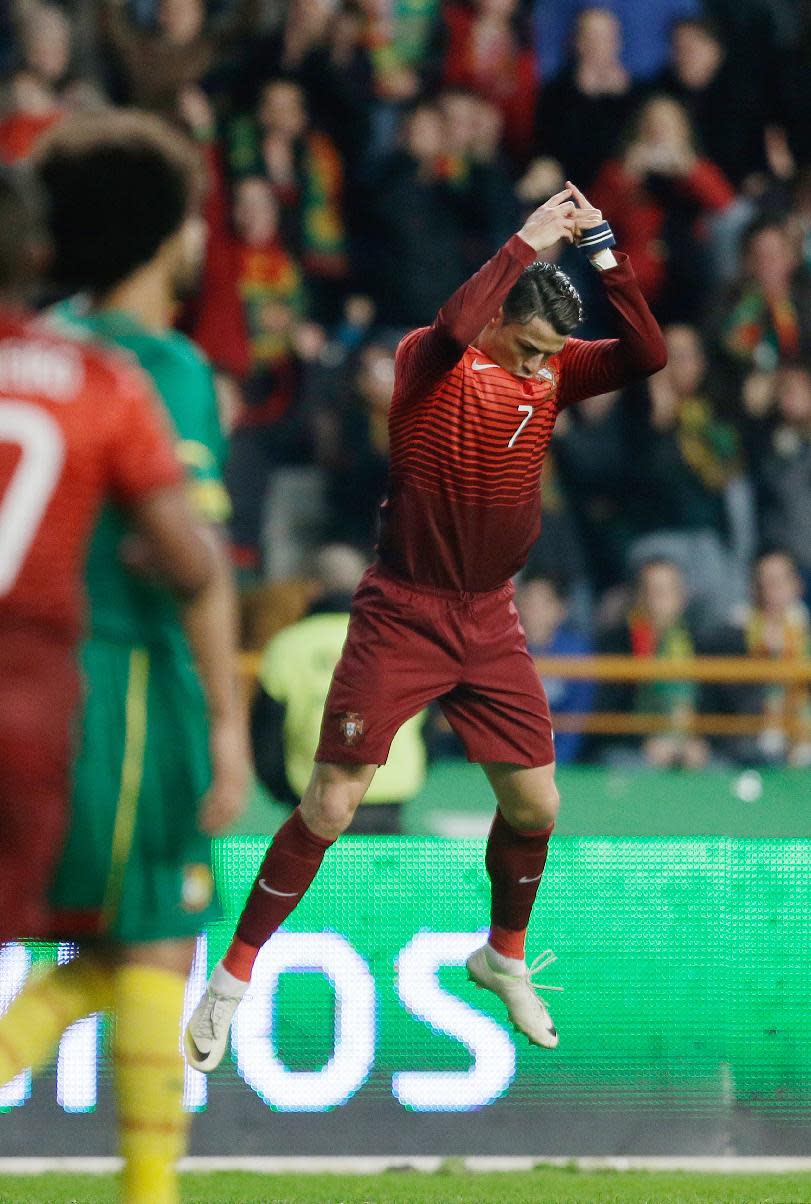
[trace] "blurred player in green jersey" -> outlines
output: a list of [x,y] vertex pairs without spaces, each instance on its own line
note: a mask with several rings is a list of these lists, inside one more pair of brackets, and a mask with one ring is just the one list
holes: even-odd
[[[197,933],[216,915],[209,838],[229,825],[242,805],[247,783],[247,740],[236,678],[234,594],[225,549],[215,529],[228,510],[221,474],[224,452],[211,369],[194,344],[170,328],[177,301],[197,278],[204,248],[200,170],[192,144],[157,119],[124,111],[63,122],[42,147],[37,168],[50,208],[56,279],[80,294],[57,312],[61,328],[120,347],[136,358],[152,378],[177,434],[179,456],[187,468],[189,495],[207,526],[218,569],[205,593],[181,609],[154,574],[150,548],[133,535],[122,512],[108,507],[97,526],[87,565],[91,631],[83,649],[86,698],[74,780],[71,826],[52,892],[57,936],[82,943],[78,959],[53,971],[47,979],[49,1020],[31,1012],[42,984],[32,983],[0,1022],[0,1039],[13,1032],[24,1066],[42,1064],[64,1027],[87,1013],[110,1008],[116,1015],[114,1049],[121,1151],[125,1161],[123,1191],[128,1204],[162,1204],[179,1199],[174,1164],[184,1150],[187,1125],[182,1109],[183,1067],[178,1044],[185,985]],[[0,1062],[0,1078],[18,1069]]]

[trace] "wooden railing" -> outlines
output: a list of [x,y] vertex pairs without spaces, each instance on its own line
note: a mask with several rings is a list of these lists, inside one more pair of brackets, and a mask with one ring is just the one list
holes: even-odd
[[[811,725],[804,713],[804,702],[811,688],[811,661],[754,657],[643,658],[617,655],[579,657],[553,656],[538,657],[535,662],[541,678],[561,678],[568,680],[639,683],[661,681],[716,683],[731,685],[773,684],[784,687],[783,706],[767,719],[761,714],[686,714],[682,722],[685,731],[695,735],[722,736],[758,735],[768,726],[781,728],[791,739],[811,739]],[[674,730],[674,716],[644,713],[593,712],[587,713],[555,712],[555,729],[561,732],[579,731],[607,735],[647,735]],[[242,671],[248,680],[256,676],[260,658],[256,653],[244,653],[241,662]]]

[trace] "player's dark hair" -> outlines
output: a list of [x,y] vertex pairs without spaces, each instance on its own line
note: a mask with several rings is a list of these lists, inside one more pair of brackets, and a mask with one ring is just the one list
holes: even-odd
[[37,250],[45,247],[47,242],[45,230],[42,197],[33,177],[23,169],[0,168],[0,290],[8,295],[23,292],[32,282],[36,273]]
[[167,238],[176,233],[202,196],[202,173],[198,153],[190,140],[157,117],[129,110],[68,118],[43,138],[35,163],[47,198],[55,258],[53,273],[56,282],[69,289],[104,293],[150,261]]
[[545,318],[559,335],[568,335],[583,319],[583,307],[581,298],[568,276],[553,264],[537,260],[525,268],[509,292],[503,304],[503,321],[524,324],[536,317]]

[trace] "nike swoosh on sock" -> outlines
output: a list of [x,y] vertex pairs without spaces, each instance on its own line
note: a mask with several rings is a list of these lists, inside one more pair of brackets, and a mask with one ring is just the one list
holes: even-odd
[[291,892],[287,892],[281,891],[270,886],[265,881],[263,877],[258,880],[258,886],[264,891],[271,894],[282,897],[295,897],[301,893],[297,891]]

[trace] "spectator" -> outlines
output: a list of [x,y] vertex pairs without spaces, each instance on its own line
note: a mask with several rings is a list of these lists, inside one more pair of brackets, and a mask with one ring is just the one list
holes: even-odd
[[21,161],[29,155],[41,135],[61,118],[64,110],[55,94],[30,71],[18,70],[12,77],[4,90],[5,95],[0,118],[0,161],[9,164]]
[[587,7],[578,14],[573,42],[573,60],[554,81],[542,90],[537,121],[537,142],[539,150],[565,166],[564,176],[573,180],[588,193],[603,162],[616,151],[619,133],[631,118],[636,100],[630,76],[621,61],[622,30],[617,16],[607,7]]
[[[234,220],[237,281],[244,308],[250,346],[251,374],[253,378],[271,375],[289,360],[293,348],[296,327],[306,314],[306,295],[302,270],[281,239],[279,207],[272,187],[266,177],[242,177],[234,187]],[[267,387],[259,386],[263,394]]]
[[379,507],[386,493],[389,458],[388,418],[394,382],[394,346],[373,338],[360,352],[350,390],[350,399],[341,416],[340,428],[336,445],[327,459],[328,538],[348,542],[371,552],[377,537]]
[[587,568],[580,530],[574,514],[571,500],[562,484],[554,446],[547,453],[543,473],[544,509],[541,533],[530,550],[524,572],[528,578],[559,579],[567,581],[566,600],[569,620],[576,629],[587,631],[591,630],[594,595]]
[[442,172],[442,158],[445,149],[443,121],[435,104],[421,103],[405,119],[402,131],[402,146],[383,161],[366,191],[363,213],[363,238],[359,245],[358,269],[363,286],[375,302],[380,325],[405,328],[431,322],[440,306],[464,280],[466,267],[462,245],[462,220],[457,199]]
[[[271,184],[262,176],[242,178],[234,187],[233,234],[225,234],[229,241],[227,262],[234,279],[222,281],[229,290],[234,287],[241,303],[247,371],[241,381],[241,402],[235,415],[227,477],[232,503],[231,533],[234,559],[245,576],[261,568],[261,541],[264,504],[271,473],[280,466],[311,463],[313,452],[312,429],[303,417],[299,401],[302,363],[318,353],[324,337],[320,327],[307,321],[307,295],[300,266],[279,236],[279,210]],[[218,287],[212,300],[214,307],[221,293]]]
[[[534,656],[582,656],[591,653],[590,643],[568,623],[568,593],[562,581],[549,577],[522,578],[516,592],[516,603],[523,627],[526,633],[529,652]],[[592,709],[594,697],[594,684],[587,681],[560,679],[544,676],[544,684],[553,716],[557,714],[587,715]],[[557,765],[569,764],[577,760],[584,739],[582,731],[557,731],[555,738],[555,754]]]
[[552,445],[562,489],[579,533],[592,588],[597,593],[617,585],[625,579],[631,530],[627,517],[631,452],[626,432],[626,412],[619,400],[620,394],[615,391],[585,401],[559,417]]
[[507,148],[516,161],[525,162],[531,151],[538,82],[536,60],[520,20],[518,0],[469,0],[446,4],[444,11],[447,39],[443,70],[444,85],[468,88],[496,106],[502,113]]
[[255,19],[255,0],[238,0],[220,21],[207,22],[205,0],[158,0],[154,29],[143,29],[130,18],[125,0],[101,0],[103,31],[121,70],[125,98],[130,104],[158,112],[171,119],[176,115],[179,96],[186,87],[202,83],[232,41],[241,31],[250,29]]
[[720,417],[708,381],[708,366],[702,339],[694,327],[676,324],[665,329],[669,364],[636,392],[642,395],[629,405],[627,438],[636,451],[629,464],[631,480],[627,513],[638,541],[631,555],[644,560],[661,554],[678,562],[689,584],[691,595],[717,616],[724,615],[731,601],[745,594],[745,567],[736,565],[732,553],[733,528],[729,509],[730,489],[743,473],[741,450],[736,429]]
[[723,322],[722,338],[725,351],[743,367],[771,372],[780,361],[811,352],[811,278],[801,269],[798,250],[783,220],[767,216],[756,220],[745,233],[742,244],[743,269],[732,305]]
[[413,103],[435,83],[439,72],[441,13],[442,0],[360,0],[368,21],[367,37],[372,50],[376,94],[379,99],[392,105],[395,112],[398,105]]
[[658,96],[646,101],[638,115],[627,147],[621,158],[611,159],[604,165],[590,191],[590,200],[602,210],[614,228],[619,244],[628,252],[644,293],[665,320],[692,320],[705,295],[708,280],[701,219],[728,206],[734,198],[733,188],[716,164],[697,153],[693,131],[683,106],[668,97]]
[[[623,34],[623,48],[622,61],[633,80],[645,81],[664,69],[667,59],[668,37],[674,21],[684,18],[701,16],[702,7],[699,0],[657,0],[653,4],[648,0],[613,0],[609,9],[621,23]],[[534,0],[531,5],[537,53],[543,80],[553,80],[566,65],[571,34],[577,17],[583,8],[583,0]]]
[[499,152],[503,122],[500,111],[492,104],[463,89],[453,88],[441,92],[437,101],[442,120],[444,153],[438,159],[438,174],[448,180],[451,194],[458,199],[459,224],[466,274],[472,275],[509,237],[519,223],[512,180]]
[[281,210],[281,228],[285,240],[297,255],[311,279],[314,315],[321,320],[330,320],[337,315],[341,289],[348,270],[348,260],[343,213],[343,167],[335,146],[324,134],[311,128],[306,98],[301,86],[293,81],[277,78],[264,85],[254,114],[236,119],[231,125],[228,154],[230,170],[237,176],[265,175],[272,186]]
[[811,72],[808,67],[811,60],[811,10],[807,3],[795,6],[799,21],[797,36],[774,52],[770,85],[772,133],[778,137],[789,157],[789,171],[811,167],[811,124],[807,118],[811,108]]
[[[257,774],[276,799],[296,806],[308,783],[319,738],[321,719],[334,667],[338,661],[348,630],[351,599],[365,568],[361,555],[349,546],[328,545],[318,555],[317,575],[321,586],[320,595],[305,617],[275,635],[264,649],[259,674],[259,687],[251,709],[251,728]],[[425,713],[409,718],[394,738],[386,765],[379,769],[351,828],[355,832],[395,833],[401,830],[401,806],[420,791],[426,775],[426,751],[422,735]],[[362,716],[347,716],[347,723],[363,724]]]
[[[794,559],[784,550],[770,549],[759,555],[755,562],[752,575],[754,602],[714,635],[702,651],[719,655],[781,658],[795,663],[811,658],[811,628],[808,611],[802,601],[803,583]],[[726,755],[746,764],[791,766],[807,768],[811,763],[811,702],[807,688],[755,683],[747,686],[714,684],[704,687],[702,709],[707,712],[762,716],[763,728],[757,735],[715,741],[716,746]]]
[[280,27],[267,36],[251,37],[245,44],[238,73],[229,90],[233,99],[245,107],[271,75],[295,81],[306,93],[314,125],[328,135],[339,151],[353,180],[361,169],[369,151],[372,111],[374,103],[372,58],[367,42],[366,17],[359,0],[293,0],[287,5],[285,18]]
[[374,106],[373,87],[373,65],[365,37],[365,21],[362,9],[354,0],[344,0],[332,14],[322,42],[312,48],[299,66],[298,76],[310,99],[315,124],[326,132],[336,145],[346,165],[350,182],[354,183],[368,168]]
[[743,53],[739,46],[725,44],[718,30],[709,20],[693,18],[677,22],[671,34],[669,67],[659,80],[659,90],[672,96],[683,105],[691,121],[703,153],[718,166],[735,186],[739,186],[751,173],[765,171],[765,126],[766,102],[762,74],[752,56]]
[[29,155],[40,135],[60,118],[64,110],[62,91],[67,79],[71,55],[71,29],[69,21],[60,8],[50,4],[37,5],[23,12],[19,25],[19,42],[22,62],[9,81],[0,122],[0,160],[10,163],[24,159]]
[[23,67],[34,75],[42,85],[58,91],[67,83],[71,66],[73,33],[70,21],[62,8],[55,4],[42,3],[38,2],[21,8],[18,24],[19,47]]
[[771,409],[751,418],[747,431],[747,447],[755,488],[761,540],[764,545],[783,547],[795,559],[811,592],[811,371],[805,363],[785,364],[777,373],[772,382]]
[[216,119],[211,102],[200,88],[189,86],[180,94],[178,115],[200,148],[207,174],[207,188],[204,206],[204,215],[207,231],[205,259],[198,288],[187,298],[177,322],[204,350],[220,373],[232,377],[230,388],[234,421],[242,407],[239,382],[249,375],[251,367],[250,345],[242,298],[239,291],[239,255],[234,234],[230,197],[226,184],[221,149],[216,139]]
[[[674,680],[637,683],[607,683],[599,687],[595,711],[660,716],[667,724],[662,731],[639,740],[623,740],[618,747],[601,740],[598,745],[607,763],[654,768],[702,768],[708,763],[709,749],[705,741],[690,734],[691,721],[696,711],[698,692],[696,683]],[[637,573],[634,604],[618,626],[605,632],[597,644],[599,653],[663,659],[688,657],[694,654],[694,640],[686,619],[687,596],[681,573],[675,563],[660,558],[643,564]]]

